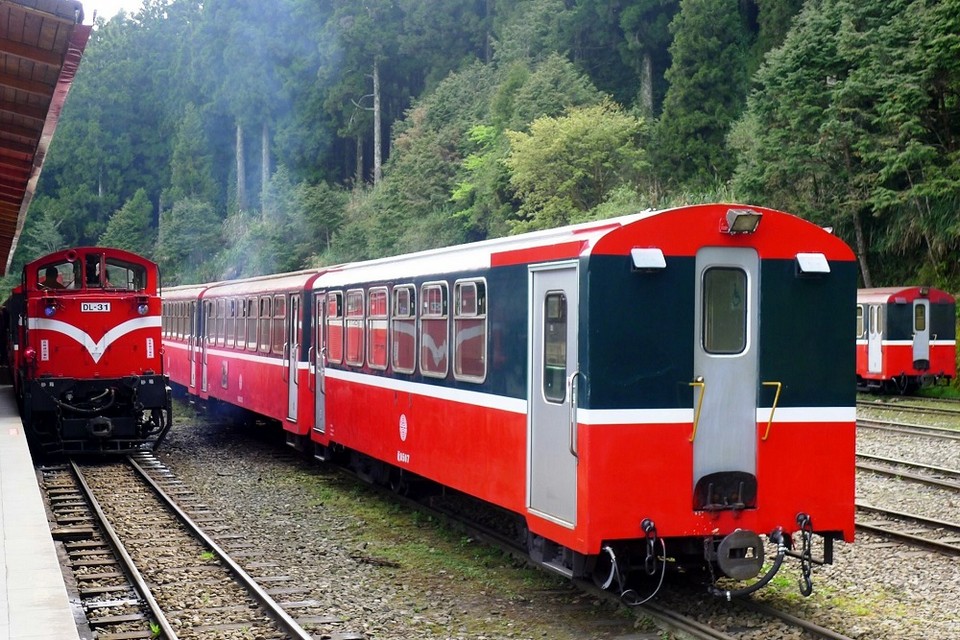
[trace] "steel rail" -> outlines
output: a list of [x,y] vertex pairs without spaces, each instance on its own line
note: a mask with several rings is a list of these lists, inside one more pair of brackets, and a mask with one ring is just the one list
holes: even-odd
[[[267,610],[275,620],[291,638],[298,640],[313,640],[313,635],[304,630],[270,595],[266,593],[254,579],[241,567],[185,512],[176,503],[136,460],[131,456],[126,459],[136,471],[196,537],[202,540],[244,586]],[[140,453],[140,457],[153,457],[146,453]]]
[[[857,463],[855,468],[891,477],[900,478],[917,482],[927,485],[940,487],[960,492],[960,482],[936,478],[923,474],[867,463]],[[871,458],[891,464],[897,464],[919,469],[928,469],[935,472],[939,468],[926,466],[921,464],[856,454],[859,458]],[[956,476],[958,472],[944,468],[940,473]]]
[[166,618],[162,609],[155,599],[148,585],[111,524],[76,462],[71,460],[70,465],[77,478],[84,494],[95,513],[101,527],[109,539],[111,544],[124,563],[124,568],[132,579],[155,619],[156,623],[167,640],[178,640],[177,634]]
[[[856,528],[883,536],[903,541],[912,545],[940,551],[952,555],[960,555],[960,546],[925,538],[904,532],[900,532],[879,526],[857,522]],[[856,507],[859,511],[881,515],[909,521],[936,529],[941,529],[953,533],[960,533],[960,524],[932,519],[917,515],[894,511],[859,502],[855,502]]]
[[894,432],[933,438],[939,438],[951,440],[960,440],[960,430],[909,423],[901,423],[882,420],[862,418],[857,418],[856,425],[859,428],[867,428]]

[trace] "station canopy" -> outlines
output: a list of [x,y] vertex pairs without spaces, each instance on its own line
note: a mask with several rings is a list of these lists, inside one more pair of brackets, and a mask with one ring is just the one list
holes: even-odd
[[92,27],[83,25],[83,6],[78,0],[0,0],[0,276],[8,271],[44,161],[70,87],[74,78]]

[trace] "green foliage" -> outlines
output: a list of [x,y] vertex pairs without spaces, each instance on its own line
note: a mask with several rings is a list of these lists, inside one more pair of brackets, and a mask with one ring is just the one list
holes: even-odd
[[210,257],[215,255],[222,246],[221,225],[210,204],[199,200],[184,198],[173,205],[172,209],[161,212],[156,258],[164,272],[164,281],[168,285],[219,280],[219,269],[211,262]]
[[573,216],[588,212],[605,202],[613,190],[620,186],[638,184],[648,167],[647,156],[643,145],[644,121],[625,113],[613,103],[605,102],[596,106],[571,109],[566,116],[558,118],[547,117],[535,119],[528,133],[511,131],[507,133],[511,148],[506,164],[512,172],[510,180],[522,202],[520,209],[521,218],[514,226],[516,231],[547,228],[569,223]]
[[139,189],[129,201],[109,219],[106,230],[98,241],[98,245],[118,248],[149,257],[153,255],[155,240],[154,230],[151,224],[153,216],[153,207],[147,196],[145,189]]
[[734,160],[724,142],[728,130],[741,111],[747,87],[746,62],[747,36],[738,9],[738,3],[707,0],[681,0],[679,12],[670,25],[674,38],[670,48],[672,63],[665,76],[669,84],[657,133],[657,163],[664,183],[674,188],[688,184],[703,186],[728,179],[734,170]]

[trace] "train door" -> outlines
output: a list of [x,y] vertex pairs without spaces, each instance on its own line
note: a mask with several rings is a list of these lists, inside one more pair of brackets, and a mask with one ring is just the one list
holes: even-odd
[[529,352],[528,480],[527,497],[529,509],[570,528],[576,524],[577,490],[576,389],[578,361],[578,270],[575,262],[565,264],[531,268]]
[[300,341],[300,295],[292,294],[290,298],[286,316],[287,321],[286,327],[288,386],[288,400],[287,419],[293,421],[297,420],[298,406],[298,395],[299,387],[298,372]]
[[755,506],[756,486],[759,307],[759,259],[755,250],[710,247],[699,250],[696,259],[695,344],[694,357],[694,423],[692,428],[694,503],[697,509],[745,508]]
[[314,430],[321,433],[325,433],[325,387],[324,368],[326,360],[326,343],[324,338],[325,320],[325,310],[326,296],[325,292],[315,292],[313,302],[313,355],[311,359],[311,366],[314,371],[314,393],[315,407]]
[[880,305],[873,304],[869,306],[868,327],[868,373],[882,373],[882,347],[883,325],[883,316],[884,308]]
[[211,321],[213,316],[214,304],[212,301],[204,301],[202,305],[201,331],[198,339],[198,343],[200,351],[201,375],[201,391],[205,393],[208,391],[208,345],[213,336],[212,329],[214,322]]
[[197,371],[196,363],[197,357],[197,343],[200,327],[200,322],[198,310],[199,306],[196,302],[190,301],[189,308],[190,334],[188,338],[188,357],[190,373],[190,388],[195,389],[197,385],[196,375]]
[[929,367],[930,351],[929,306],[929,299],[916,299],[913,305],[913,357],[914,367],[918,369],[923,369]]

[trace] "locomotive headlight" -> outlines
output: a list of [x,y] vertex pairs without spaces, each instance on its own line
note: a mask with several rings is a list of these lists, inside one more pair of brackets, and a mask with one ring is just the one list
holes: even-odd
[[56,305],[52,303],[47,303],[44,308],[44,312],[46,317],[52,317],[56,312]]
[[146,315],[149,309],[147,304],[143,303],[139,303],[141,304],[138,304],[137,310],[140,315]]
[[36,361],[36,351],[32,347],[28,347],[24,352],[23,356],[25,361],[28,363],[32,363]]

